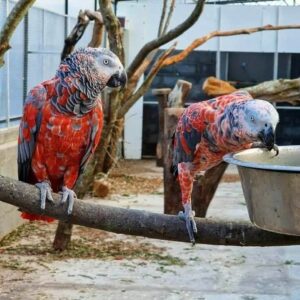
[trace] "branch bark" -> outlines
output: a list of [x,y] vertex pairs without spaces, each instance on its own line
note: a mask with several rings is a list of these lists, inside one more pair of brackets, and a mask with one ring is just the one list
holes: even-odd
[[[241,88],[241,90],[246,90],[251,94],[253,98],[258,98],[266,100],[277,103],[283,102],[287,102],[293,105],[296,105],[300,103],[300,77],[295,79],[282,79],[267,81],[261,83],[250,87],[245,88]],[[229,82],[218,79],[214,77],[208,77],[203,84],[203,89],[207,95],[214,97],[235,92],[233,91],[238,90],[232,86]]]
[[167,43],[180,35],[192,26],[198,19],[202,13],[205,1],[203,0],[198,0],[196,5],[193,11],[189,17],[182,23],[159,38],[153,40],[144,45],[139,52],[126,71],[129,79],[134,72],[135,72],[142,62],[147,55],[153,50]]
[[99,47],[101,43],[102,39],[103,25],[103,20],[102,16],[100,12],[95,12],[88,10],[80,10],[78,15],[77,22],[71,32],[65,40],[64,48],[61,55],[61,59],[63,59],[73,51],[77,43],[83,35],[90,21],[93,20],[95,21],[92,38],[88,46],[93,47]]
[[163,65],[166,66],[171,65],[183,60],[185,58],[195,49],[214,37],[224,37],[229,36],[250,34],[263,31],[283,30],[292,29],[300,29],[300,25],[298,24],[296,25],[287,25],[279,26],[267,25],[258,27],[243,29],[234,30],[226,31],[215,31],[195,40],[185,49],[178,54],[167,58],[164,63]]
[[[165,215],[138,210],[110,207],[76,199],[72,216],[67,217],[66,213],[67,209],[67,205],[61,206],[59,203],[60,195],[53,193],[54,201],[54,205],[48,204],[45,210],[45,214],[58,219],[80,225],[104,230],[112,232],[146,237],[158,239],[189,242],[185,224],[177,216]],[[196,218],[199,233],[196,239],[196,243],[218,245],[249,246],[271,246],[294,245],[300,244],[300,237],[278,234],[265,231],[258,228],[246,222],[237,222],[215,221],[204,219]],[[34,186],[8,178],[0,176],[0,200],[7,203],[17,206],[26,211],[37,214],[41,214],[39,195],[39,190]]]
[[154,78],[162,67],[164,61],[169,54],[175,49],[176,45],[176,43],[175,42],[172,46],[161,55],[152,68],[143,83],[133,95],[131,95],[120,109],[118,114],[118,118],[123,118],[128,111],[131,107],[139,98],[143,96],[148,89],[149,89]]
[[21,0],[17,2],[7,18],[6,21],[2,27],[0,34],[0,69],[4,64],[4,56],[5,52],[9,50],[11,47],[9,44],[11,38],[16,28],[22,20],[27,13],[28,11],[35,1],[36,0]]
[[104,21],[107,33],[108,33],[109,45],[110,50],[114,52],[120,59],[123,64],[125,59],[124,56],[124,49],[123,45],[121,27],[120,23],[118,19],[114,14],[112,5],[111,0],[99,0],[100,8],[100,10],[104,19]]

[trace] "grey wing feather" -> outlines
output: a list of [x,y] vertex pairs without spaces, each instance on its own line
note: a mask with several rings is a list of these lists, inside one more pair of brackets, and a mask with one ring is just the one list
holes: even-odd
[[[26,100],[24,107],[23,115],[20,124],[19,128],[18,151],[17,162],[18,160],[18,179],[25,182],[29,182],[33,179],[30,178],[31,166],[31,162],[32,158],[35,148],[36,142],[36,138],[40,127],[42,115],[41,110],[45,101],[46,97],[46,92],[43,86],[38,86],[33,90],[39,91],[38,96],[40,97],[36,98],[31,91]],[[31,124],[30,128],[27,121],[28,120],[29,114],[33,113],[35,114],[35,124]],[[30,107],[35,108],[30,111]],[[30,117],[32,118],[32,114]]]

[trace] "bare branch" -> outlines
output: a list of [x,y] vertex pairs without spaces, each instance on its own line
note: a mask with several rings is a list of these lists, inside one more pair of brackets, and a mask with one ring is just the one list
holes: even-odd
[[[69,217],[66,216],[67,206],[59,204],[61,196],[53,193],[54,205],[46,205],[45,213],[49,216],[63,221],[67,220],[74,224],[105,230],[112,232],[146,237],[158,239],[189,242],[187,233],[185,223],[176,216],[153,213],[145,211],[112,207],[96,204],[92,202],[76,199],[74,205],[73,214]],[[270,246],[293,245],[300,244],[300,237],[272,233],[260,229],[246,222],[236,222],[216,221],[205,219],[195,218],[197,224],[199,235],[195,238],[197,243],[217,245],[252,246]],[[8,178],[0,176],[0,197],[1,201],[20,207],[22,210],[37,214],[41,214],[39,195],[39,190],[34,186]]]
[[174,10],[175,4],[175,0],[171,0],[171,3],[169,9],[168,15],[164,26],[162,31],[161,35],[165,35],[166,32],[169,26],[170,21]]
[[11,38],[16,28],[22,20],[28,11],[35,1],[36,0],[21,0],[17,2],[7,18],[3,26],[2,27],[0,34],[0,69],[4,64],[4,59],[3,59],[5,52],[9,50],[11,47],[9,44]]
[[189,17],[182,23],[173,29],[169,31],[161,37],[153,40],[144,45],[130,65],[127,70],[128,78],[130,78],[134,73],[140,65],[146,56],[153,50],[167,43],[180,35],[188,29],[197,21],[201,14],[203,10],[205,0],[198,0],[196,5],[193,11]]
[[106,28],[107,34],[108,32],[109,46],[110,50],[114,52],[120,59],[123,64],[124,62],[124,49],[122,39],[122,32],[120,23],[118,19],[115,15],[113,11],[111,0],[99,0],[100,8],[102,15],[104,19],[104,23]]
[[95,21],[94,25],[92,38],[88,46],[93,47],[98,47],[101,45],[103,29],[103,19],[101,13],[88,10],[80,10],[78,15],[76,24],[69,35],[65,40],[65,44],[61,55],[61,59],[63,59],[73,51],[77,43],[83,35],[90,21]]
[[165,66],[171,65],[183,60],[184,59],[195,49],[203,44],[212,38],[217,37],[222,37],[247,34],[247,35],[258,32],[265,31],[281,30],[292,29],[300,29],[300,25],[285,25],[281,26],[265,25],[266,26],[254,27],[255,28],[242,29],[227,31],[215,31],[193,41],[188,47],[178,54],[170,57],[169,58],[165,60],[164,65]]
[[162,67],[164,62],[164,61],[168,56],[175,48],[177,43],[174,43],[173,45],[160,56],[150,71],[143,83],[134,94],[129,97],[124,104],[120,109],[118,114],[118,118],[121,118],[125,116],[125,115],[134,103],[141,97],[142,97],[149,88],[154,78]]
[[168,0],[164,0],[163,3],[162,13],[161,16],[159,26],[158,32],[157,36],[160,37],[162,34],[163,30],[163,26],[165,18],[166,13],[167,5]]
[[88,16],[90,20],[94,20],[94,24],[92,38],[88,45],[90,47],[99,48],[102,42],[103,30],[103,19],[101,13],[98,11],[94,11],[86,10],[87,16]]

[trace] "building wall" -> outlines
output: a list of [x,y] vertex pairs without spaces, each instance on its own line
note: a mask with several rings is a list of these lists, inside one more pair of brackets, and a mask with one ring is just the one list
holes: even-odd
[[[177,49],[183,49],[191,43],[195,39],[215,30],[227,30],[260,26],[269,24],[278,25],[299,24],[300,6],[295,6],[291,7],[281,6],[237,5],[206,5],[200,18],[195,25],[177,39]],[[275,32],[276,31],[261,32],[249,35],[219,38],[213,38],[201,46],[198,50],[205,51],[228,52],[285,53],[300,53],[300,39],[295,38],[299,35],[299,30],[284,30]],[[129,62],[133,59],[143,45],[147,42],[156,37],[162,6],[162,1],[144,1],[140,2],[130,1],[126,1],[118,3],[118,15],[126,17],[125,28],[127,32],[127,39],[129,46],[127,47]],[[124,145],[126,158],[141,158],[141,154],[143,114],[143,98],[141,98],[128,113],[126,117],[125,130],[125,141]],[[177,3],[169,28],[173,28],[187,18],[190,14],[194,7],[194,4],[188,3]],[[172,44],[170,43],[161,48],[167,48]]]
[[[13,127],[8,129],[1,129],[0,132],[0,175],[10,177],[16,179],[17,177],[17,137],[18,127]],[[9,205],[0,201],[0,238],[23,223],[23,221],[20,217],[20,213],[15,206]]]

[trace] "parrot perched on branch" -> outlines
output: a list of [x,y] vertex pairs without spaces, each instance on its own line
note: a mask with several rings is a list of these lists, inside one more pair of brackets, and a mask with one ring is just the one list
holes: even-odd
[[270,151],[274,149],[278,155],[278,148],[274,142],[274,135],[276,127],[279,121],[279,117],[277,112],[273,105],[268,102],[263,100],[253,99],[249,93],[245,91],[240,91],[227,95],[218,97],[210,100],[192,104],[184,110],[178,122],[173,138],[172,150],[173,154],[173,159],[171,171],[178,178],[181,190],[182,202],[184,208],[184,212],[180,212],[180,216],[185,220],[190,240],[193,244],[195,243],[194,234],[197,230],[191,205],[191,197],[194,177],[199,173],[207,170],[221,163],[224,155],[230,153],[254,147],[265,148]]
[[[84,48],[73,52],[61,62],[55,76],[51,79],[43,82],[35,87],[30,91],[25,103],[19,130],[18,147],[18,164],[19,180],[34,184],[40,189],[41,201],[41,210],[45,210],[46,200],[53,201],[51,191],[62,193],[61,203],[68,201],[68,215],[72,212],[75,194],[72,189],[90,157],[100,140],[103,122],[103,114],[100,93],[106,86],[113,88],[124,86],[127,80],[127,76],[123,66],[117,56],[109,50],[104,48]],[[23,212],[22,217],[27,219],[51,221],[52,219],[46,216],[38,216]]]

